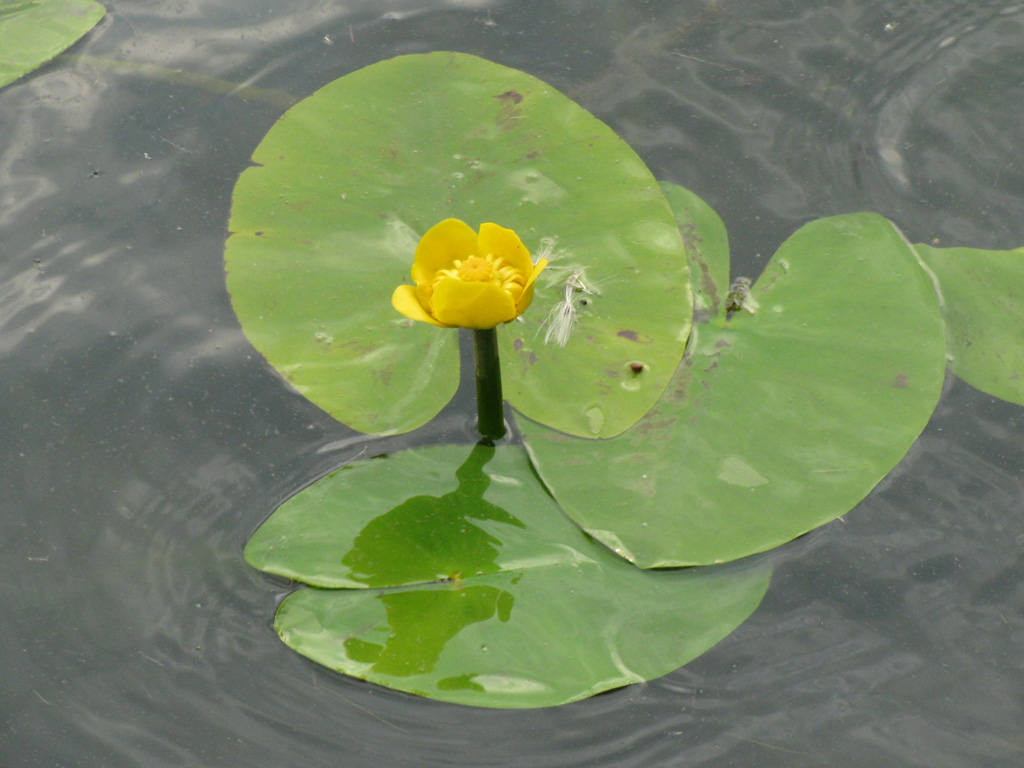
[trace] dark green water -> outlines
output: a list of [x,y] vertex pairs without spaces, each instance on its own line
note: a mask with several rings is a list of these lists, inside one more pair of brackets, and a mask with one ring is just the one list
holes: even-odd
[[[525,768],[1008,767],[1024,764],[1024,412],[950,377],[940,406],[918,444],[872,495],[843,519],[766,556],[776,571],[764,604],[735,634],[685,668],[654,682],[552,710],[501,712],[439,704],[334,675],[286,649],[269,626],[275,602],[289,587],[249,569],[240,553],[252,531],[286,495],[362,451],[367,443],[288,390],[242,337],[224,289],[222,254],[232,188],[256,145],[288,103],[365,64],[402,53],[449,49],[474,53],[545,79],[612,125],[660,176],[693,189],[715,207],[729,227],[736,273],[754,275],[786,236],[810,218],[870,209],[891,217],[911,240],[1004,249],[1024,245],[1024,4],[1001,2],[712,2],[495,1],[231,2],[108,2],[109,17],[70,53],[164,68],[114,68],[86,59],[59,61],[0,92],[0,761],[4,766],[293,767],[515,766]],[[423,433],[373,442],[386,450],[461,432],[472,405],[464,398]],[[210,81],[172,76],[170,69],[270,91],[222,93]]]

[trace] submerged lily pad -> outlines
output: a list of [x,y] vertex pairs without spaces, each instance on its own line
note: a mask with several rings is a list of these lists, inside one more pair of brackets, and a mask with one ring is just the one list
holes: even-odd
[[0,4],[0,88],[48,62],[65,50],[93,27],[105,14],[104,6],[92,0],[15,0]]
[[361,589],[302,588],[283,600],[274,623],[285,644],[317,662],[338,671],[396,689],[445,701],[488,707],[538,707],[556,705],[669,673],[722,640],[759,605],[771,574],[759,564],[670,572],[640,571],[588,538],[562,514],[537,480],[522,447],[441,447],[410,450],[385,458],[368,460],[336,473],[301,492],[272,516],[246,549],[247,559],[258,567],[315,584],[350,584]]
[[978,389],[1005,400],[1024,405],[1024,252],[957,248],[935,248],[924,244],[915,246],[919,255],[938,278],[943,298],[942,312],[947,328],[947,343],[951,367],[954,373]]
[[[672,212],[656,181],[635,153],[611,129],[551,87],[530,75],[468,55],[443,52],[386,60],[336,80],[289,110],[264,138],[235,189],[225,256],[228,288],[244,332],[269,363],[309,399],[340,420],[360,431],[382,433],[408,431],[428,421],[452,398],[458,377],[456,332],[406,320],[391,309],[391,292],[407,281],[417,240],[429,227],[451,216],[475,227],[487,220],[515,230],[535,256],[543,249],[551,259],[526,316],[500,330],[505,396],[522,414],[566,432],[593,438],[621,433],[655,403],[683,354],[692,314],[687,262]],[[578,322],[565,347],[543,342],[559,311],[572,312]],[[566,284],[574,275],[587,286],[565,306]],[[644,374],[621,385],[622,373],[635,360],[643,361]]]
[[[714,564],[770,549],[848,512],[899,462],[924,427],[938,401],[945,365],[942,323],[933,284],[893,224],[876,214],[860,213],[827,218],[807,224],[784,243],[753,286],[742,310],[730,313],[721,305],[716,315],[694,326],[693,344],[658,404],[628,432],[611,440],[582,441],[522,418],[519,425],[538,471],[567,514],[614,551],[644,567]],[[679,210],[681,228],[695,228],[707,263],[722,264],[729,258],[713,213]]]

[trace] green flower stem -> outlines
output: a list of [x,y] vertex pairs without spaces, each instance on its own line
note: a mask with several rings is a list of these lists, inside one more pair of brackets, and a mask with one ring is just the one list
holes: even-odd
[[478,417],[477,428],[483,438],[489,441],[497,440],[505,435],[505,429],[499,355],[496,328],[473,331]]

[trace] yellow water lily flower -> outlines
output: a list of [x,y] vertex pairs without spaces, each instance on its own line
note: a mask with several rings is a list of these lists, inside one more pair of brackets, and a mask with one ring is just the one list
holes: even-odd
[[424,234],[416,249],[411,274],[416,286],[402,285],[393,292],[392,301],[394,308],[408,318],[442,327],[458,327],[483,330],[511,321],[524,312],[531,302],[537,277],[547,264],[546,258],[533,263],[528,251],[514,231],[492,223],[482,223],[478,234],[462,220],[451,218],[438,223]]

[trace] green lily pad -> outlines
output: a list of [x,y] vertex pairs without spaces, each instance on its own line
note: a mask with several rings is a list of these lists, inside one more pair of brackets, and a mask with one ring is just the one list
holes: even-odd
[[951,367],[954,373],[976,388],[1001,399],[1024,405],[1024,253],[1019,250],[1006,251],[963,248],[936,248],[922,244],[915,246],[921,258],[937,277],[943,298],[942,312],[947,328],[947,344]]
[[0,88],[8,84],[51,60],[69,47],[93,27],[105,14],[105,7],[92,0],[14,0],[0,4]]
[[[245,559],[255,568],[320,587],[337,588],[397,586],[487,574],[523,567],[584,560],[588,557],[565,542],[574,541],[588,551],[590,547],[576,527],[558,511],[534,475],[523,449],[504,448],[495,460],[495,447],[481,445],[470,450],[463,446],[439,446],[426,450],[407,450],[390,457],[356,462],[328,475],[289,499],[258,529],[245,548]],[[526,517],[504,510],[526,509]]]
[[[611,440],[582,441],[525,419],[518,423],[538,472],[566,513],[616,552],[645,568],[719,563],[773,548],[848,512],[899,462],[926,424],[938,400],[945,367],[942,322],[932,282],[894,225],[876,214],[860,213],[823,219],[804,226],[782,245],[750,292],[744,310],[728,314],[723,305],[715,316],[694,326],[692,346],[658,404],[628,432]],[[682,229],[696,225],[711,264],[728,259],[715,222],[706,213],[692,218],[680,211]]]
[[274,625],[285,644],[333,670],[400,690],[458,704],[515,708],[552,706],[667,674],[713,646],[751,614],[766,591],[771,573],[763,564],[666,572],[640,571],[590,539],[565,517],[540,485],[521,446],[422,448],[364,462],[334,474],[298,494],[307,501],[277,511],[247,548],[246,557],[256,566],[315,584],[349,583],[361,589],[302,588],[285,599],[278,609]]
[[694,298],[694,315],[697,322],[705,322],[722,310],[728,292],[730,267],[727,232],[724,224],[712,208],[690,190],[670,182],[661,182],[661,187],[675,214],[690,266],[691,282]]
[[[235,189],[225,257],[228,289],[244,332],[269,363],[310,400],[341,421],[363,432],[386,433],[408,431],[428,421],[452,398],[458,379],[456,332],[406,320],[391,309],[391,292],[408,278],[420,234],[443,218],[458,217],[474,226],[488,220],[516,230],[536,258],[542,250],[553,261],[539,281],[533,305],[521,319],[500,330],[506,398],[525,415],[566,432],[593,438],[621,433],[654,404],[683,354],[692,314],[687,262],[672,212],[659,187],[640,159],[612,130],[550,86],[529,75],[468,55],[443,52],[392,58],[340,78],[290,109],[265,137]],[[564,348],[544,340],[560,311],[573,313],[578,321]],[[639,358],[645,373],[620,386],[623,371]],[[591,292],[570,290],[570,306],[561,305],[572,275]]]

